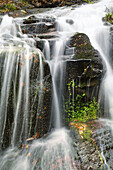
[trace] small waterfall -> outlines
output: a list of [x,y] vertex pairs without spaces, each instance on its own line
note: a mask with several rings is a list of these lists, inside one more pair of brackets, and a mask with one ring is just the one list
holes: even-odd
[[[50,66],[52,77],[53,89],[53,93],[52,108],[51,107],[52,115],[51,113],[52,117],[52,120],[54,120],[54,124],[55,128],[61,128],[61,102],[60,104],[61,100],[61,96],[62,92],[60,94],[59,89],[62,89],[62,85],[63,79],[62,81],[63,75],[63,64],[61,60],[62,56],[64,52],[64,42],[63,40],[59,40],[57,41],[56,41],[53,51],[53,56],[54,56],[52,61],[50,61]],[[58,83],[58,79],[59,81],[59,86]]]
[[[111,58],[110,53],[111,48],[110,41],[110,28],[109,26],[105,26],[102,20],[102,17],[104,17],[106,13],[106,7],[109,9],[113,4],[112,0],[106,1],[108,0],[103,0],[99,2],[92,5],[93,4],[84,5],[79,8],[75,9],[76,10],[71,10],[71,7],[67,8],[67,10],[65,9],[63,14],[63,11],[59,10],[59,14],[58,13],[58,11],[56,11],[56,16],[58,16],[60,24],[59,29],[60,30],[64,31],[64,34],[68,36],[70,36],[75,33],[77,32],[81,32],[87,34],[90,39],[91,43],[96,50],[98,50],[105,66],[106,73],[102,84],[104,84],[103,92],[105,97],[105,109],[107,113],[108,111],[112,118],[113,112],[113,104],[112,85],[113,80],[112,82],[113,75],[111,66],[110,61],[111,63],[110,56]],[[73,21],[73,25],[66,23],[67,18]],[[55,12],[54,10],[54,14],[55,16]],[[61,14],[60,18],[59,15],[60,14]],[[63,25],[62,27],[60,26]]]
[[44,44],[44,50],[46,58],[49,62],[50,58],[50,46],[48,40],[43,40],[45,41]]

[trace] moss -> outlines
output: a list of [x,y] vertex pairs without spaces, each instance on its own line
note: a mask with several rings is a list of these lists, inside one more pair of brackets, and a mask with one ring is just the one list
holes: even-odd
[[82,33],[78,33],[76,34],[72,37],[70,42],[69,47],[75,47],[75,54],[73,58],[78,59],[93,59],[94,57],[94,50],[92,46],[91,45],[89,38],[87,37],[88,36]]

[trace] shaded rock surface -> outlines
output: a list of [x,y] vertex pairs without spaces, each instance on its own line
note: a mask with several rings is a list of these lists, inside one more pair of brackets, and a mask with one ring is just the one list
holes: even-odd
[[[42,136],[46,133],[48,132],[49,128],[50,117],[51,107],[51,88],[52,84],[51,83],[51,79],[50,70],[48,64],[42,59],[43,68],[40,68],[40,59],[37,53],[30,57],[30,67],[31,65],[29,76],[30,80],[29,85],[29,94],[28,115],[28,121],[27,119],[28,132],[27,136],[28,138],[36,135],[38,133],[37,138],[41,137]],[[21,70],[25,67],[23,58],[17,58],[17,61],[15,61],[15,66],[17,66],[13,68],[13,73],[11,81],[11,85],[9,93],[9,97],[8,101],[7,112],[6,122],[4,132],[2,147],[4,148],[8,147],[11,143],[11,138],[13,130],[15,115],[14,111],[15,112],[16,112],[15,108],[16,100],[14,104],[14,101],[15,95],[18,96],[19,86],[24,86],[23,87],[23,91],[20,104],[17,123],[16,127],[20,130],[16,132],[16,135],[15,144],[18,144],[20,141],[20,135],[22,142],[26,141],[24,132],[27,130],[25,130],[25,126],[22,127],[22,123],[24,122],[25,102],[25,98],[24,98],[26,86],[23,81],[22,84],[23,85],[19,84],[21,76]],[[41,83],[40,81],[40,70],[43,69],[43,78]],[[0,66],[1,74],[2,76],[3,69],[3,65]],[[0,59],[2,64],[3,62],[4,64],[4,59],[3,57]],[[16,75],[17,74],[17,78],[15,83],[14,81],[15,79],[15,73]],[[18,65],[18,72],[16,74],[16,68]],[[15,88],[15,84],[16,82],[16,90]],[[0,88],[2,83],[1,81],[0,86]]]
[[[70,59],[66,61],[66,83],[64,84],[67,84],[72,81],[74,81],[76,88],[74,88],[75,94],[76,95],[77,93],[81,93],[81,94],[85,92],[88,98],[91,99],[92,99],[92,97],[98,98],[98,93],[101,80],[101,79],[103,75],[103,66],[102,61],[100,57],[98,52],[92,47],[90,42],[88,36],[82,33],[78,33],[71,37],[71,39],[67,43],[65,51],[65,55],[67,53],[67,49],[73,49],[72,52]],[[71,86],[71,88],[71,93],[73,90]]]

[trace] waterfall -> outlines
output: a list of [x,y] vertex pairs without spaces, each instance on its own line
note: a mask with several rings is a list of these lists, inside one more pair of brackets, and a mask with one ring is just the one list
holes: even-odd
[[[105,98],[105,111],[113,120],[113,72],[110,58],[111,56],[110,52],[111,48],[110,43],[110,26],[105,26],[101,19],[104,17],[106,8],[110,8],[113,4],[112,0],[103,0],[94,4],[83,5],[77,8],[68,7],[53,9],[41,14],[36,14],[37,17],[44,17],[42,16],[53,17],[52,12],[56,20],[56,32],[60,35],[55,40],[52,50],[52,58],[51,55],[51,50],[49,40],[43,38],[44,44],[44,50],[45,58],[39,49],[35,48],[35,40],[22,33],[20,25],[24,18],[14,19],[7,16],[2,17],[2,21],[0,27],[0,74],[1,72],[0,82],[0,147],[4,146],[4,136],[11,134],[8,138],[8,144],[5,146],[12,146],[4,152],[2,151],[4,155],[0,157],[0,164],[1,170],[7,169],[12,170],[33,170],[37,169],[44,170],[53,170],[58,167],[61,170],[76,170],[77,168],[75,162],[76,152],[72,145],[72,141],[69,135],[69,131],[62,127],[63,97],[63,90],[65,74],[65,63],[63,59],[64,55],[64,52],[67,40],[73,35],[78,32],[87,34],[93,47],[99,52],[101,58],[102,58],[106,73],[103,79],[102,86],[100,93],[100,101],[103,94]],[[44,101],[44,88],[46,92],[46,88],[44,85],[44,62],[48,63],[49,65],[52,78],[52,98],[50,126],[50,132],[43,137],[37,140],[34,140],[35,136],[33,136],[37,133],[38,119],[42,119],[41,113]],[[32,73],[34,67],[39,68],[35,76],[35,83],[31,83],[31,77],[34,77],[34,72]],[[10,128],[11,132],[7,132],[8,129],[7,124],[9,118],[11,122]],[[35,107],[36,103],[35,117],[31,112]],[[8,110],[9,100],[13,106]],[[33,92],[36,86],[36,92],[30,97],[33,88]],[[23,142],[20,150],[16,147]],[[81,86],[81,77],[79,77],[79,86]],[[35,121],[34,129],[32,130],[33,121]],[[72,96],[74,100],[74,86]],[[32,106],[30,103],[33,99]],[[30,144],[26,144],[30,141]]]
[[[29,81],[31,65],[33,65],[33,63],[34,47],[31,48],[27,42],[23,38],[20,38],[16,35],[19,33],[19,29],[15,22],[14,22],[13,18],[6,16],[4,16],[1,23],[0,28],[1,50],[0,48],[1,74],[0,84],[1,88],[0,93],[1,93],[0,98],[0,144],[3,144],[3,141],[5,130],[7,127],[8,119],[12,119],[11,121],[12,123],[10,128],[12,136],[9,135],[9,141],[11,141],[11,145],[14,146],[20,141],[21,142],[24,136],[24,138],[28,138],[28,134],[29,128],[28,129],[30,116],[28,115],[29,109],[29,103],[30,93],[29,95],[30,79]],[[36,52],[39,56],[40,66],[39,81],[41,82],[43,78],[43,73],[42,56],[41,52],[37,49],[35,49],[35,54]],[[39,95],[39,103],[38,103],[40,106],[41,95]],[[33,44],[33,40],[31,40],[31,43],[29,44]],[[42,92],[42,87],[40,82],[40,86]],[[11,106],[9,108],[9,105],[13,105]],[[23,116],[22,114],[23,111]]]
[[[89,38],[93,47],[98,51],[103,61],[105,71],[106,71],[102,84],[102,89],[100,92],[100,101],[102,96],[102,99],[104,94],[105,102],[105,110],[106,114],[109,114],[109,118],[110,116],[113,120],[113,93],[112,95],[113,74],[111,62],[110,56],[111,58],[110,50],[111,52],[110,37],[110,26],[104,24],[102,20],[106,13],[106,8],[109,9],[113,4],[112,0],[106,1],[108,0],[103,0],[99,2],[94,4],[92,4],[84,5],[79,8],[73,9],[72,11],[72,7],[65,8],[64,10],[62,9],[57,10],[59,11],[54,11],[54,15],[56,15],[58,17],[59,27],[58,29],[63,31],[63,35],[67,36],[68,37],[77,32],[85,33]],[[73,21],[73,24],[67,24],[67,19]]]

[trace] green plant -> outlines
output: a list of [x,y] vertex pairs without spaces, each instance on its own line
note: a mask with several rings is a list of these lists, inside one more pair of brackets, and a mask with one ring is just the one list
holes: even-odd
[[107,13],[105,17],[105,20],[109,22],[112,18],[113,20],[113,12],[109,12],[111,13]]
[[14,4],[15,3],[6,3],[8,4],[3,4],[0,8],[7,11],[12,11],[16,10],[16,8]]
[[85,93],[84,93],[81,95],[78,94],[75,99],[73,99],[70,101],[65,102],[65,112],[66,112],[68,116],[68,120],[70,121],[74,121],[74,119],[76,119],[81,122],[86,122],[86,121],[98,118],[98,115],[100,111],[99,108],[98,104],[95,100],[95,98],[93,98],[93,100],[89,102],[85,103],[84,104],[83,99],[85,95]]
[[93,100],[88,102],[86,102],[86,95],[85,93],[81,94],[83,95],[77,94],[75,98],[74,96],[73,98],[72,91],[73,86],[74,88],[78,88],[78,87],[74,81],[69,81],[71,82],[67,84],[69,93],[69,98],[65,103],[65,111],[67,114],[67,120],[70,121],[74,121],[76,119],[80,122],[85,122],[89,120],[92,120],[98,118],[98,116],[100,112],[99,106],[94,97]]

